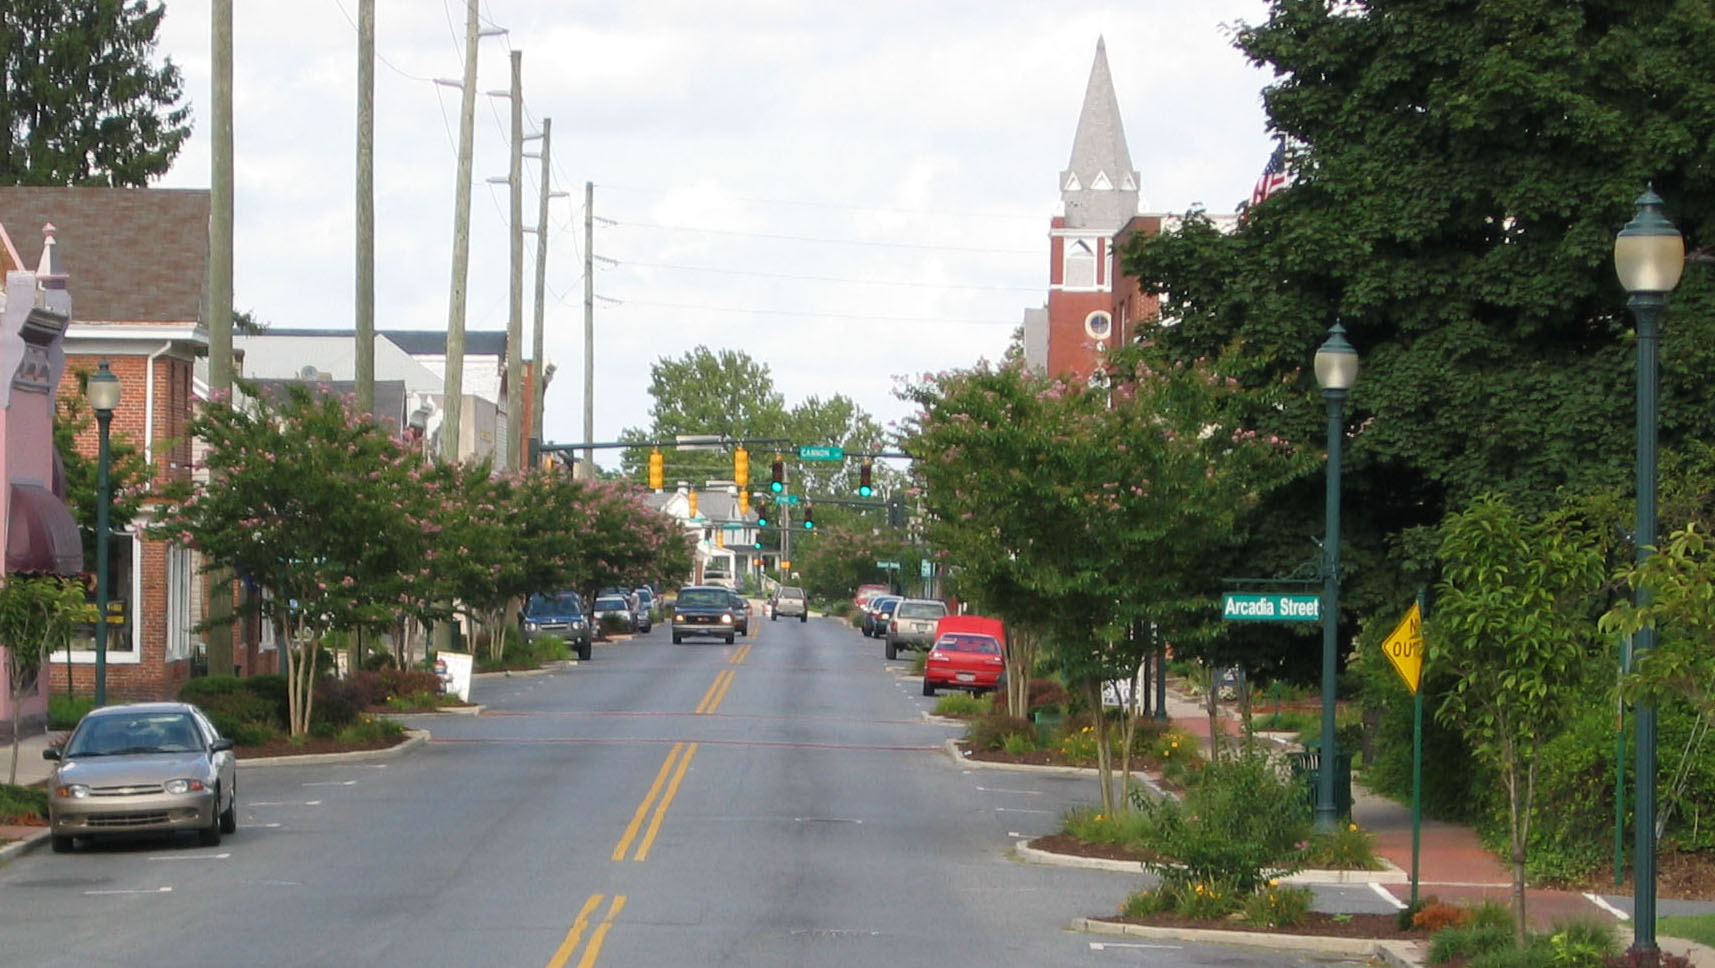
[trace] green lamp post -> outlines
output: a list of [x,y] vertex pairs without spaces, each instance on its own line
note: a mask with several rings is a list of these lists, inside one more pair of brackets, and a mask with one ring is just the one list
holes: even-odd
[[[1659,329],[1669,293],[1677,286],[1686,260],[1682,235],[1662,213],[1663,200],[1649,188],[1635,200],[1636,215],[1615,238],[1614,259],[1620,282],[1629,294],[1628,305],[1637,321],[1637,381],[1636,560],[1641,563],[1650,556],[1657,540]],[[1636,755],[1635,764],[1634,951],[1653,954],[1656,950],[1656,710],[1652,702],[1640,699],[1635,710]],[[1641,658],[1655,643],[1655,629],[1646,625],[1633,635],[1633,659]],[[1646,605],[1651,595],[1642,586],[1635,592],[1638,606]]]
[[1323,635],[1321,702],[1322,706],[1322,729],[1317,798],[1314,818],[1317,831],[1330,832],[1337,826],[1337,806],[1335,802],[1335,775],[1337,751],[1335,705],[1336,697],[1338,605],[1340,561],[1341,456],[1344,432],[1344,401],[1357,376],[1360,363],[1356,351],[1346,339],[1343,327],[1336,322],[1314,357],[1315,377],[1327,403],[1328,433],[1326,473],[1325,532],[1323,551],[1324,598],[1321,604]]
[[97,605],[95,636],[94,700],[97,708],[106,704],[106,659],[108,632],[109,576],[109,516],[111,499],[110,470],[110,424],[121,397],[121,381],[111,372],[107,360],[102,360],[96,373],[88,379],[86,392],[87,402],[95,414],[98,425],[98,456],[96,521]]

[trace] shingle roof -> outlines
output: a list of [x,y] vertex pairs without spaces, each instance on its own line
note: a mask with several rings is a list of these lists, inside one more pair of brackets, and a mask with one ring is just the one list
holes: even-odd
[[[377,332],[414,356],[445,355],[447,334],[443,331],[381,330]],[[506,353],[506,331],[467,330],[465,334],[465,355],[504,357]]]
[[34,269],[41,255],[43,224],[56,226],[57,253],[67,275],[75,322],[138,322],[193,323],[200,321],[207,274],[209,191],[201,189],[78,188],[59,187],[0,187],[0,222],[27,268]]

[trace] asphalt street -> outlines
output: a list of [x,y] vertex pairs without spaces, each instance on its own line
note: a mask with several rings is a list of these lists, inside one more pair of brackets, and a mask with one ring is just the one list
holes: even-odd
[[[886,662],[881,644],[834,620],[759,622],[735,646],[696,640],[674,647],[667,629],[597,648],[593,661],[539,675],[478,679],[472,695],[485,714],[412,718],[434,735],[419,751],[381,762],[240,769],[240,830],[213,849],[187,838],[96,844],[64,856],[38,850],[0,869],[0,964],[42,966],[579,966],[888,966],[1232,966],[1325,963],[1291,953],[1177,944],[1127,944],[1066,930],[1073,918],[1113,911],[1139,877],[1026,864],[1008,856],[1013,842],[1057,830],[1061,810],[1097,794],[1087,777],[978,769],[949,759],[942,745],[958,728],[932,723],[907,661]],[[1356,911],[1392,910],[1374,891],[1331,888],[1323,901]]]

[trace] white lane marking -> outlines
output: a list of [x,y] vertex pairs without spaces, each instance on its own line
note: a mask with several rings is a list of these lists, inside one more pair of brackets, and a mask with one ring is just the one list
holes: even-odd
[[304,801],[303,805],[308,806],[317,806],[321,805],[323,801],[319,800],[307,800],[309,801]]
[[1091,951],[1103,951],[1109,948],[1147,949],[1164,950],[1181,950],[1184,946],[1176,945],[1146,944],[1138,943],[1092,942],[1088,942]]
[[1379,884],[1372,882],[1367,886],[1379,896],[1388,902],[1397,910],[1406,910],[1407,904],[1399,899]]
[[151,856],[146,859],[152,861],[192,861],[223,860],[231,857],[230,852],[224,852],[212,855],[202,855],[196,854]]
[[997,812],[1010,813],[1039,814],[1046,815],[1056,815],[1059,811],[1026,809],[997,807],[993,809]]
[[1032,796],[1042,796],[1046,794],[1042,791],[1022,790],[1003,788],[990,788],[977,785],[976,789],[980,791],[987,792]]
[[172,886],[162,886],[155,889],[113,890],[91,890],[83,892],[85,896],[102,896],[123,895],[156,894],[169,893],[173,891]]
[[247,805],[252,807],[275,806],[281,806],[286,805],[284,801],[249,801]]
[[342,781],[311,781],[301,783],[301,786],[307,787],[326,786],[352,786],[356,785],[358,781],[354,780],[346,780]]
[[1630,921],[1630,915],[1623,910],[1611,904],[1598,894],[1586,892],[1583,896],[1593,904],[1614,916],[1617,920]]
[[276,829],[282,827],[282,824],[278,823],[268,823],[260,825],[260,826],[266,829]]

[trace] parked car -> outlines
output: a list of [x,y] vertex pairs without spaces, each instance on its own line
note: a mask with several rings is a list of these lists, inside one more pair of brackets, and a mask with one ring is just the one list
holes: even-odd
[[875,598],[893,594],[890,586],[883,584],[863,584],[858,587],[854,596],[854,605],[860,609],[867,608]]
[[1004,673],[1004,626],[1000,620],[981,616],[949,615],[936,622],[935,640],[926,658],[922,694],[934,697],[938,688],[968,689],[974,694],[997,689]]
[[554,593],[531,595],[521,616],[523,638],[528,642],[547,636],[557,636],[573,648],[578,658],[586,661],[590,659],[592,638],[590,623],[586,617],[582,599],[576,591],[565,590]]
[[84,716],[63,746],[44,749],[43,758],[56,762],[48,781],[48,809],[52,851],[69,852],[78,837],[195,832],[204,846],[216,846],[237,827],[236,771],[232,740],[223,738],[198,707],[184,703],[139,703],[98,708]]
[[902,599],[893,610],[892,618],[885,627],[885,654],[888,659],[895,659],[900,648],[928,648],[934,640],[936,632],[936,622],[947,614],[946,605],[942,601],[923,599]]
[[736,591],[730,591],[734,607],[735,624],[739,634],[748,635],[752,606],[748,599]]
[[591,619],[596,629],[604,632],[614,627],[627,632],[635,630],[635,612],[629,601],[622,595],[604,595],[596,598],[591,611]]
[[807,622],[808,610],[807,596],[802,588],[791,586],[780,586],[771,598],[769,609],[771,620],[776,620],[783,615],[790,617],[797,616],[801,622]]
[[648,587],[640,587],[632,593],[635,604],[634,617],[634,626],[639,633],[646,633],[652,630],[654,603],[654,594]]
[[679,589],[674,602],[671,627],[673,644],[681,644],[688,636],[711,636],[723,638],[728,645],[736,640],[738,617],[744,613],[734,605],[734,593],[728,588],[716,586],[686,586]]
[[886,595],[872,599],[869,607],[865,612],[862,627],[863,634],[870,637],[879,637],[884,634],[887,622],[891,619],[892,611],[903,599],[899,596]]

